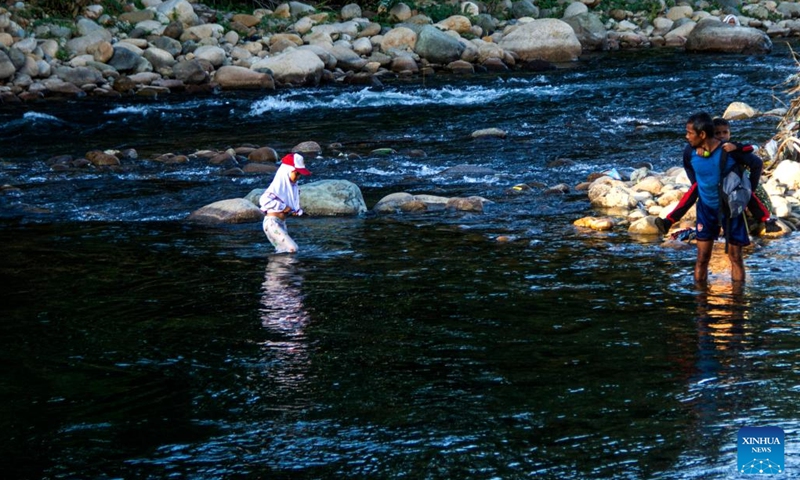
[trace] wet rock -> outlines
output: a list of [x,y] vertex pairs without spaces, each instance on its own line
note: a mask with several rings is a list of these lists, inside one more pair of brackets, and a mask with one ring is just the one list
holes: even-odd
[[251,202],[245,199],[230,199],[218,201],[205,206],[193,212],[187,217],[187,221],[208,224],[235,224],[261,222],[264,217],[263,212]]
[[483,211],[483,206],[485,199],[475,196],[471,196],[469,197],[462,197],[450,198],[446,204],[446,208],[451,210],[482,213]]
[[249,174],[271,174],[277,171],[277,166],[272,163],[247,163],[242,169],[244,173]]
[[86,153],[86,157],[93,165],[102,167],[103,166],[115,166],[120,165],[120,160],[114,155],[103,152],[104,151],[94,150]]
[[390,194],[380,199],[373,207],[373,211],[380,213],[393,213],[400,209],[403,204],[415,201],[414,195],[404,192],[399,192]]
[[605,231],[612,230],[616,226],[617,222],[613,218],[607,217],[598,218],[594,217],[584,217],[573,222],[573,225],[598,231]]
[[492,176],[498,174],[495,170],[487,167],[471,165],[459,165],[445,169],[438,175],[449,177],[477,177]]
[[248,161],[252,162],[261,163],[275,163],[278,161],[278,157],[277,153],[273,148],[267,147],[262,147],[252,151],[248,155]]
[[307,154],[316,154],[322,152],[321,146],[317,142],[311,141],[307,141],[296,145],[290,150],[294,153]]

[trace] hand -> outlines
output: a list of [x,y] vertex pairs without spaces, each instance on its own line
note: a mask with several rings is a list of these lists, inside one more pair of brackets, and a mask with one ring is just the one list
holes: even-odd
[[670,229],[672,225],[672,221],[668,219],[664,218],[656,217],[654,222],[660,234],[665,235]]
[[736,150],[737,148],[738,147],[734,144],[729,142],[727,142],[722,145],[723,149],[727,152],[731,152]]

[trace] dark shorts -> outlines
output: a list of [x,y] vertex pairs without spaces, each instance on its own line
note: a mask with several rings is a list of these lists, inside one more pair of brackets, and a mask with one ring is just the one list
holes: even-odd
[[[718,210],[709,208],[704,205],[702,200],[698,200],[696,205],[697,219],[697,240],[701,241],[708,240],[715,240],[719,237],[721,229],[727,225],[720,225],[719,214]],[[743,214],[738,217],[730,220],[730,228],[729,243],[733,245],[746,246],[750,244],[750,240]],[[728,221],[722,220],[726,223]]]

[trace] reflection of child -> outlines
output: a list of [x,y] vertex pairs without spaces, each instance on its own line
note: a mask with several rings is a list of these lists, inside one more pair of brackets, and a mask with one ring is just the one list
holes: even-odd
[[303,213],[300,203],[299,189],[296,183],[300,176],[312,174],[305,167],[303,156],[296,154],[288,154],[281,159],[281,165],[278,169],[271,183],[260,198],[261,209],[265,214],[263,229],[267,237],[276,249],[276,253],[297,253],[298,247],[294,240],[289,236],[285,222],[286,215],[302,215]]
[[[672,225],[680,220],[688,211],[697,200],[697,191],[694,184],[690,189],[681,199],[676,207],[664,218],[657,217],[655,223],[660,232],[664,234],[668,232]],[[769,210],[756,194],[762,194],[764,198],[768,198],[760,183],[751,196],[747,209],[758,223],[763,223],[766,232],[774,232],[780,230],[774,219],[770,217]],[[722,147],[728,153],[739,150],[745,153],[753,153],[755,149],[752,145],[745,145],[730,141],[730,125],[728,121],[720,117],[713,119],[715,138],[723,142]]]

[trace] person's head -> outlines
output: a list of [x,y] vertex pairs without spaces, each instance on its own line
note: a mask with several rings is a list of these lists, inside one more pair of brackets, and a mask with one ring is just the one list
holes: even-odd
[[294,184],[300,177],[300,175],[311,175],[310,171],[306,169],[303,156],[296,153],[289,153],[281,159],[281,163],[292,168],[289,174],[289,178]]
[[714,135],[718,140],[725,141],[729,141],[731,136],[730,129],[730,125],[727,119],[719,117],[713,119],[714,131]]
[[704,145],[707,140],[714,138],[714,126],[713,121],[710,115],[704,112],[690,116],[686,125],[686,139],[691,146],[696,148]]

